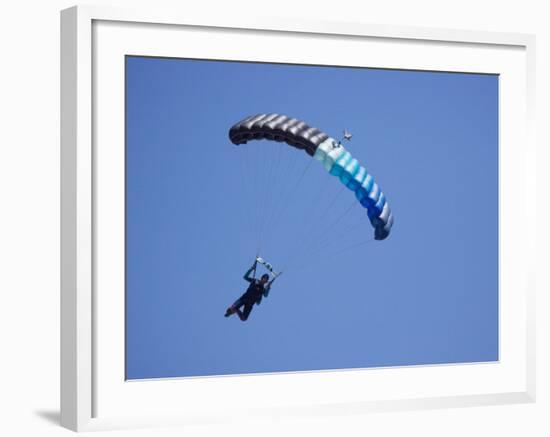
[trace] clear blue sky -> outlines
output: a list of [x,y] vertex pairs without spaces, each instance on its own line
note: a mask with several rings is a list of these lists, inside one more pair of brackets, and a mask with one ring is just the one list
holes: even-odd
[[[126,62],[126,368],[128,379],[488,361],[498,361],[498,77],[487,75],[302,66],[129,57]],[[371,241],[373,232],[365,213],[351,193],[306,154],[279,142],[255,141],[239,147],[231,144],[227,135],[230,126],[250,114],[276,111],[301,119],[338,139],[345,127],[355,135],[347,147],[373,175],[385,193],[396,218],[392,233],[386,241]],[[248,322],[223,317],[226,308],[247,288],[242,276],[252,262],[259,245],[262,255],[278,267],[286,268],[267,299],[253,309]]]

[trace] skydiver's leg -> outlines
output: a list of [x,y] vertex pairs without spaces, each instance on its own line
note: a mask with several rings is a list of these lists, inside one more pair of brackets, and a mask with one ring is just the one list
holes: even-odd
[[246,321],[248,318],[253,308],[254,304],[253,302],[251,303],[247,303],[244,305],[244,309],[241,313],[240,309],[237,309],[237,313],[241,321]]
[[242,302],[241,298],[239,298],[226,310],[225,317],[228,317],[236,312],[239,313],[240,311],[238,308],[244,305],[244,302]]

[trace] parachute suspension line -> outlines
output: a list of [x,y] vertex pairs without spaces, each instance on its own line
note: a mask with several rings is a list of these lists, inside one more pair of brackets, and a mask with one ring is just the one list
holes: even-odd
[[[335,241],[330,239],[329,235],[329,244],[321,244],[326,241],[326,236],[330,233],[331,229],[335,226],[357,206],[357,203],[354,198],[354,202],[347,207],[345,211],[338,216],[327,226],[323,228],[320,232],[316,233],[312,239],[307,243],[309,244],[303,246],[293,253],[291,260],[304,258],[308,259],[324,247],[331,244]],[[288,262],[290,265],[291,261]]]
[[270,151],[273,146],[272,142],[268,142],[259,145],[263,150],[261,151],[262,159],[262,165],[260,168],[260,174],[261,174],[259,187],[260,193],[259,197],[260,211],[260,240],[263,248],[265,241],[263,231],[264,224],[268,212],[268,208],[271,196],[269,180],[270,174],[272,171],[273,162],[270,158]]
[[[255,205],[264,205],[255,207],[256,217],[255,223],[257,231],[257,254],[264,246],[264,233],[266,229],[269,231],[267,224],[277,218],[275,224],[279,224],[293,196],[296,196],[297,189],[309,170],[313,159],[309,159],[307,163],[295,179],[296,171],[302,166],[296,165],[299,161],[299,154],[291,149],[288,150],[292,152],[290,164],[282,167],[293,177],[273,178],[273,172],[280,166],[283,147],[279,147],[277,160],[269,158],[267,149],[256,152],[252,163],[248,164],[248,168],[253,167],[254,181],[252,189]],[[283,270],[294,269],[295,260],[296,256],[308,250],[308,255],[312,252],[314,254],[321,249],[331,245],[331,241],[327,244],[324,240],[318,241],[318,236],[327,236],[325,230],[319,232],[319,223],[323,226],[324,220],[318,220],[314,223],[318,226],[308,227],[309,232],[300,234],[296,250],[291,250],[291,256],[287,261]],[[262,190],[262,187],[270,187],[276,178],[287,182],[279,197],[286,200],[278,205],[275,201],[276,190],[268,189]],[[323,214],[319,216],[321,219],[331,211],[344,190],[345,186],[341,186],[325,209]],[[328,227],[322,226],[328,231],[341,221],[358,203],[354,200],[353,204],[331,222]],[[316,204],[316,198],[325,196],[324,190],[320,190],[318,196],[311,196],[311,203]],[[327,185],[332,178],[325,178],[325,182]],[[247,153],[247,160],[250,161],[251,154]],[[304,215],[301,220],[306,221],[308,216]],[[262,183],[262,176],[266,179],[266,183]],[[311,264],[311,256],[307,256]],[[259,192],[264,192],[261,198]],[[315,238],[311,241],[312,234]],[[275,234],[270,232],[268,236]],[[263,144],[259,147],[265,146],[269,146]]]
[[251,221],[250,231],[253,235],[254,245],[257,247],[258,242],[256,238],[256,222],[255,211],[250,211],[248,205],[253,206],[254,204],[255,191],[254,184],[254,175],[252,153],[253,153],[250,149],[251,146],[248,143],[242,146],[245,147],[244,153],[246,161],[245,181],[247,181],[248,189],[250,193],[250,198],[245,200],[247,206],[243,209],[247,210],[250,216],[250,223]]
[[374,238],[368,238],[370,239],[361,242],[355,243],[350,245],[331,254],[331,256],[335,256],[347,251],[354,249],[354,248],[362,246],[373,243],[376,241]]
[[[317,196],[311,196],[312,201],[309,208],[305,211],[311,211],[309,215],[304,214],[302,221],[302,225],[298,228],[299,233],[298,237],[292,240],[294,243],[291,251],[289,251],[285,263],[286,265],[290,265],[297,255],[303,251],[305,244],[311,236],[312,230],[316,227],[319,220],[319,215],[318,206],[327,203],[322,201],[324,196],[326,197],[324,190],[321,190]],[[326,184],[331,178],[324,178]]]
[[[309,219],[311,221],[312,216],[314,217],[318,216],[314,213],[310,215],[308,214],[302,214],[300,225],[294,228],[300,233],[297,238],[291,240],[298,243],[293,244],[291,250],[289,252],[293,253],[300,249],[304,243],[306,235],[308,235],[310,230],[312,226],[305,227]],[[320,201],[322,200],[323,196],[326,196],[325,190],[331,181],[332,178],[324,177],[316,196],[310,196],[310,201],[305,211],[310,211],[314,212],[315,206],[319,205]]]
[[[251,183],[251,181],[253,174],[251,166],[251,159],[250,145],[246,144],[238,146],[243,148],[239,150],[244,157],[243,162],[243,173],[242,177],[245,188],[241,194],[241,200],[244,196],[246,200],[246,205],[251,205],[254,197],[254,188]],[[255,238],[255,228],[256,224],[254,215],[247,206],[240,209],[242,209],[247,217],[248,230],[252,234],[253,238],[252,240],[254,245],[258,244]]]
[[[255,280],[256,276],[257,264],[255,262],[253,272],[253,277]],[[258,254],[256,257],[257,260],[258,256]]]
[[258,247],[260,251],[262,248],[261,228],[264,211],[264,191],[265,185],[263,179],[264,174],[266,166],[265,151],[266,144],[261,143],[256,146],[257,156],[255,161],[257,172],[258,178],[256,184],[257,191],[256,202],[256,206],[258,217]]
[[[325,239],[324,241],[309,248],[309,252],[305,254],[303,258],[308,259],[314,259],[318,257],[324,257],[323,253],[327,251],[327,249],[332,251],[336,250],[341,247],[343,243],[343,239],[335,237],[334,239]],[[347,244],[351,244],[352,242],[348,240]]]
[[[252,198],[250,202],[250,207],[244,207],[250,212],[253,217],[253,230],[256,247],[256,251],[260,252],[259,229],[258,202],[258,163],[255,155],[257,155],[257,147],[251,147],[246,149],[249,153],[248,157],[249,165],[248,171],[252,180],[248,182],[252,184]],[[254,152],[251,150],[255,150]]]
[[[335,250],[342,246],[346,241],[346,237],[355,237],[350,231],[364,225],[365,222],[368,221],[368,214],[361,214],[361,218],[359,220],[352,223],[347,226],[339,228],[340,232],[337,234],[327,233],[325,238],[321,240],[315,245],[311,246],[309,253],[304,257],[309,259],[310,258],[320,254],[328,249]],[[354,242],[348,241],[349,245]]]
[[296,196],[297,190],[308,171],[311,167],[313,160],[309,160],[307,164],[303,169],[298,178],[291,186],[290,192],[288,189],[286,195],[283,199],[283,202],[278,214],[275,218],[272,228],[274,235],[282,219],[285,215],[290,203],[291,203]]
[[332,200],[328,205],[324,211],[322,215],[318,216],[321,218],[325,216],[332,208],[340,196],[345,190],[346,187],[342,185],[339,189],[336,194]]
[[286,268],[284,271],[289,272],[289,267],[291,271],[295,271],[299,269],[306,270],[307,268],[318,267],[321,262],[329,260],[332,261],[336,256],[348,251],[352,250],[358,247],[367,245],[377,241],[373,238],[356,243],[350,245],[339,250],[326,255],[314,262],[310,260],[304,260],[300,263]]
[[258,172],[257,193],[258,224],[258,230],[259,250],[261,251],[263,247],[262,230],[262,223],[264,211],[264,196],[266,184],[265,184],[264,180],[266,165],[266,149],[264,144],[259,144],[257,148],[258,152],[257,168]]
[[[302,199],[306,200],[307,196],[303,197],[305,193],[308,193],[310,198],[314,197],[305,180],[311,173],[310,170],[312,166],[312,160],[309,160],[303,168],[288,194],[288,196],[283,203],[281,212],[277,224],[280,228],[279,223],[286,221],[292,223],[292,226],[288,227],[287,241],[295,243],[303,232],[303,227],[307,218],[307,214],[303,213],[296,215],[294,208],[297,199]],[[293,243],[290,247],[286,247],[283,255],[286,256],[293,250]],[[295,222],[300,220],[305,221],[301,227]]]
[[261,143],[257,145],[259,155],[257,164],[259,172],[258,175],[258,196],[257,200],[258,208],[258,236],[260,243],[259,247],[263,249],[262,226],[266,208],[267,196],[267,192],[266,188],[267,186],[265,179],[267,171],[267,147],[270,145]]
[[[322,220],[322,219],[332,208],[346,187],[342,185],[337,191],[336,195],[332,199],[328,204],[326,208],[324,209],[322,214],[318,215],[318,220],[314,224],[314,225],[310,227],[306,233],[306,237],[302,237],[305,242],[310,242],[311,237],[319,227],[318,223]],[[287,265],[289,261],[287,260],[285,265]]]
[[274,175],[277,176],[280,163],[280,159],[282,146],[281,147],[278,142],[268,146],[271,148],[275,147],[278,149],[266,154],[266,158],[269,162],[268,165],[269,169],[266,173],[266,182],[264,186],[263,195],[265,199],[263,210],[263,217],[262,217],[260,234],[261,241],[267,243],[265,236],[265,229],[274,207],[275,192],[274,187]]
[[298,169],[297,164],[299,161],[298,153],[294,151],[289,151],[291,154],[290,163],[286,169],[285,175],[282,179],[284,180],[284,186],[280,193],[279,199],[277,200],[275,209],[268,221],[268,230],[270,235],[273,235],[281,219],[283,213],[288,204],[288,199],[292,191],[292,188],[296,186],[299,182],[293,183],[295,170]]
[[[249,167],[246,163],[245,159],[242,158],[242,155],[249,156],[242,148],[246,148],[246,145],[241,145],[239,151],[242,152],[235,155],[239,164],[239,177],[241,185],[241,189],[238,194],[241,198],[244,197],[247,199],[251,198],[252,191],[250,185],[247,180],[247,171]],[[245,208],[240,208],[242,224],[243,222],[249,230],[254,225],[252,216],[249,211]],[[250,240],[247,238],[248,242]]]
[[[333,206],[345,187],[340,187],[340,188],[324,210],[323,214],[315,216],[318,218],[314,223],[312,227],[311,225],[305,235],[301,239],[306,242],[309,241],[314,231],[318,227],[318,223],[326,213],[331,210],[332,206]],[[296,257],[296,252],[300,251],[300,245],[286,258],[284,266],[285,271],[286,269]],[[302,248],[304,244],[303,241],[301,244]]]
[[345,211],[342,213],[334,220],[327,226],[322,229],[313,239],[313,242],[316,247],[320,243],[322,243],[328,239],[331,239],[333,236],[332,229],[340,223],[344,217],[347,217],[350,212],[357,206],[357,202],[354,198],[353,204],[352,202]]
[[[285,175],[283,176],[279,176],[276,181],[272,184],[268,185],[267,190],[272,192],[273,202],[272,200],[273,207],[270,212],[264,223],[263,228],[266,228],[272,216],[279,207],[279,203],[285,189],[289,182],[288,181],[290,172],[289,165],[283,166],[283,168]],[[285,161],[281,159],[280,163]],[[281,151],[281,155],[282,155],[284,151]],[[291,164],[295,164],[294,160]]]
[[368,218],[368,214],[361,214],[361,218],[355,222],[348,225],[348,226],[341,228],[339,233],[335,234],[327,235],[327,238],[324,239],[324,241],[328,240],[330,237],[334,242],[338,241],[347,236],[350,235],[350,231],[357,229],[360,226],[364,226],[364,225]]
[[[285,156],[285,152],[291,152],[281,144],[279,142],[276,167],[270,184],[273,188],[271,191],[271,206],[264,225],[264,230],[267,234],[266,239],[266,244],[270,243],[272,237],[271,226],[274,217],[280,205],[280,202],[283,196],[283,189],[286,185],[288,179],[286,175],[288,171],[287,165],[284,163],[288,161],[288,155]],[[298,158],[294,154],[293,156],[295,160],[294,164],[298,162]],[[281,176],[284,171],[285,176]]]

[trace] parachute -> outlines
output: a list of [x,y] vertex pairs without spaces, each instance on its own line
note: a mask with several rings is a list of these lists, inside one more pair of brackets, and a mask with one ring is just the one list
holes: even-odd
[[[312,158],[322,163],[326,171],[339,179],[341,183],[354,193],[357,200],[367,211],[370,222],[374,229],[374,239],[383,240],[389,236],[393,223],[393,215],[385,196],[378,185],[367,171],[351,154],[341,143],[315,127],[311,127],[303,121],[283,115],[272,113],[252,115],[233,125],[229,131],[229,137],[232,143],[236,145],[244,144],[251,140],[265,139],[286,143],[291,146],[304,151]],[[345,131],[345,137],[351,138],[351,134]]]

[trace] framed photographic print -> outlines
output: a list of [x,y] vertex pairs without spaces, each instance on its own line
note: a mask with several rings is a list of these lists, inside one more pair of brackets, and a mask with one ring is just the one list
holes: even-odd
[[219,423],[247,415],[260,418],[534,401],[534,184],[534,146],[531,133],[534,37],[527,35],[232,17],[219,18],[77,6],[62,12],[62,425],[75,430],[168,424]]

